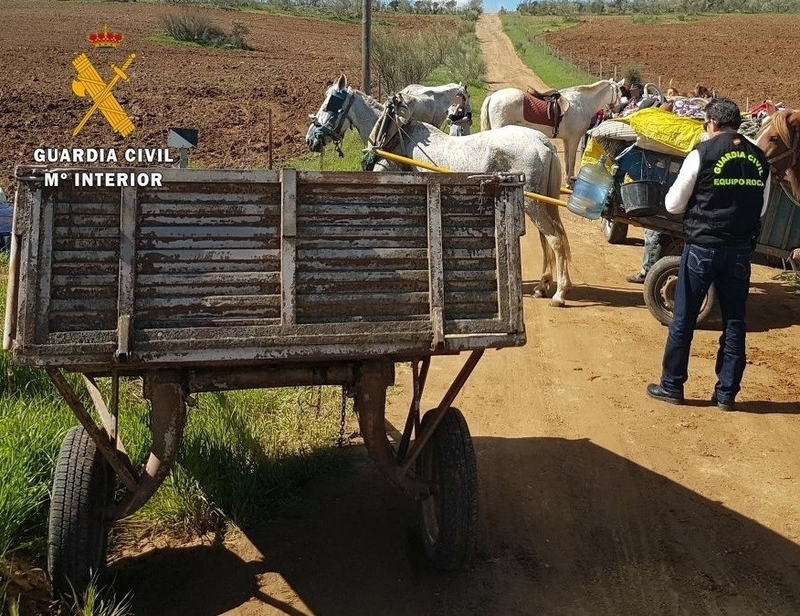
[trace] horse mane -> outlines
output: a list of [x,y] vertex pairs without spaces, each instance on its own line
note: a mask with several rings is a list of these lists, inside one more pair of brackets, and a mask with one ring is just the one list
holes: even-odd
[[583,91],[584,90],[589,90],[597,88],[603,84],[607,84],[612,83],[607,79],[602,79],[590,84],[576,85],[566,89]]
[[[372,108],[382,112],[384,109],[385,105],[374,98],[370,95],[364,92],[359,90],[363,97],[366,103]],[[350,88],[352,94],[357,90]]]

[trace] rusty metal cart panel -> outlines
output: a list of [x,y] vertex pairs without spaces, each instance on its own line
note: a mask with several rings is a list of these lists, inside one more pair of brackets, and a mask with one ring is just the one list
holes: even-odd
[[[177,455],[192,394],[207,391],[301,385],[339,385],[353,398],[362,436],[372,458],[393,483],[420,501],[424,548],[437,567],[454,568],[466,565],[474,547],[477,503],[474,453],[463,416],[451,405],[485,350],[525,344],[519,238],[524,233],[522,176],[510,174],[474,177],[461,174],[163,170],[161,187],[83,188],[70,180],[81,170],[20,167],[12,240],[4,344],[17,364],[44,368],[82,425],[67,434],[56,469],[51,516],[49,569],[56,593],[83,586],[105,562],[105,540],[111,523],[138,510],[162,483]],[[118,432],[119,380],[139,376],[150,404],[151,454],[141,465],[129,459]],[[414,395],[403,435],[396,449],[387,439],[384,418],[386,388],[394,382],[394,362],[411,361]],[[432,354],[471,353],[439,404],[421,419],[420,402]],[[96,413],[86,407],[64,372],[81,372]],[[97,383],[98,377],[111,377],[111,395],[106,401]],[[456,450],[456,460],[441,454]]]

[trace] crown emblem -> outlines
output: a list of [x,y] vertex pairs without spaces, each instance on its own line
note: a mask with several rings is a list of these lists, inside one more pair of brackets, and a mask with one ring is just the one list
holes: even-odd
[[108,26],[104,24],[103,31],[90,34],[87,38],[92,45],[96,48],[102,49],[105,48],[115,48],[123,42],[123,36],[121,33],[109,32]]

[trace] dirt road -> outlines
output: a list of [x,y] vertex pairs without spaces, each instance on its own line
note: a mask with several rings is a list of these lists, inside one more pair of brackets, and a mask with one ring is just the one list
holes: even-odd
[[[644,385],[658,376],[666,331],[645,309],[640,288],[623,280],[639,266],[641,240],[617,247],[603,243],[598,225],[563,212],[572,247],[571,273],[575,287],[564,310],[529,295],[540,269],[540,248],[531,226],[523,239],[527,346],[487,353],[456,404],[466,414],[477,450],[481,506],[479,552],[472,570],[447,576],[426,569],[415,546],[413,506],[390,488],[358,446],[343,451],[341,468],[301,489],[282,515],[230,538],[227,545],[167,549],[117,563],[118,587],[134,589],[136,614],[248,615],[507,614],[645,615],[658,614],[800,614],[800,380],[800,298],[773,279],[778,270],[755,265],[749,307],[748,364],[738,412],[723,414],[709,403],[718,330],[698,331],[691,361],[686,406],[670,406],[647,399]],[[510,45],[499,39],[493,16],[484,16],[478,26],[492,86],[531,84],[535,77],[517,66]],[[449,358],[433,361],[425,407],[436,404],[461,361]],[[403,368],[390,401],[392,424],[400,427],[410,394],[408,370]]]

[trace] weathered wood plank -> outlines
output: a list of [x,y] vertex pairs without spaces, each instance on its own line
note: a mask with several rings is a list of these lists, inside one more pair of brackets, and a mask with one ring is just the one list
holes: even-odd
[[261,249],[173,249],[156,250],[140,249],[138,257],[142,260],[149,261],[174,262],[189,261],[260,261],[266,259],[278,260],[279,256],[279,250]]
[[259,238],[274,239],[278,232],[278,225],[261,225],[252,227],[241,224],[229,225],[223,225],[207,223],[203,220],[203,224],[193,225],[186,225],[152,226],[140,224],[138,235],[139,240],[156,239],[179,239],[184,240],[189,239],[193,240],[210,239],[242,239]]
[[142,261],[140,258],[137,262],[137,275],[152,275],[161,274],[169,276],[174,276],[186,274],[196,274],[250,272],[257,268],[267,272],[278,272],[280,268],[280,261],[278,257],[265,258],[235,261],[174,261]]
[[137,276],[137,283],[141,291],[146,292],[149,286],[157,288],[166,285],[188,285],[192,287],[204,287],[220,285],[238,286],[259,285],[280,285],[280,278],[278,272],[256,271],[230,271],[226,270],[222,272],[211,272],[167,274],[163,273],[149,274],[141,274]]
[[116,225],[118,219],[114,216],[109,218],[97,221],[95,225],[89,224],[78,225],[73,221],[69,221],[63,218],[54,220],[54,238],[57,240],[65,238],[107,238],[118,242],[120,233]]
[[276,294],[250,295],[239,295],[222,296],[210,295],[191,297],[170,296],[150,297],[137,296],[135,303],[136,309],[146,310],[163,309],[167,310],[176,309],[194,310],[203,308],[225,310],[230,309],[242,311],[253,310],[280,305],[280,296]]

